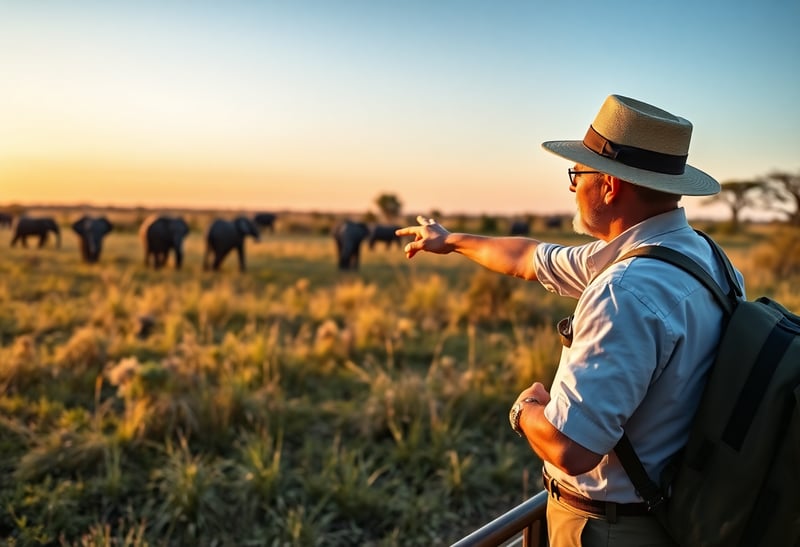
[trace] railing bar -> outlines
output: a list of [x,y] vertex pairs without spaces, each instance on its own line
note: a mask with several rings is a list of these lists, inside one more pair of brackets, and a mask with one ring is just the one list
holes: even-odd
[[[537,523],[540,533],[536,534],[529,534],[532,541],[528,543],[526,547],[536,547],[540,545],[540,538],[544,535],[542,531],[545,525],[547,498],[547,491],[543,490],[536,495],[468,535],[452,545],[451,547],[496,547]],[[523,537],[523,546],[525,546],[525,541]]]

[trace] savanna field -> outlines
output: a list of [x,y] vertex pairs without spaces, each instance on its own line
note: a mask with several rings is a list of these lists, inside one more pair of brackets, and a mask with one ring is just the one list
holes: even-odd
[[[10,545],[422,546],[448,545],[540,491],[538,459],[508,426],[507,411],[519,392],[534,380],[551,381],[560,346],[553,324],[570,313],[575,302],[549,294],[537,284],[491,273],[461,257],[419,255],[409,262],[398,247],[363,247],[359,272],[337,270],[335,248],[322,220],[301,230],[303,221],[279,220],[276,231],[246,242],[247,270],[239,274],[234,254],[225,259],[220,272],[202,271],[203,231],[211,216],[191,215],[183,269],[147,270],[137,230],[140,216],[117,211],[109,215],[116,228],[106,237],[99,264],[83,264],[69,221],[80,212],[59,212],[62,247],[8,247],[12,231],[0,228],[0,515],[0,538]],[[800,310],[800,247],[798,231],[769,225],[747,226],[744,233],[728,234],[712,224],[706,224],[746,276],[748,296],[771,295],[796,312]],[[566,242],[580,241],[566,232],[541,229],[533,237]],[[443,219],[449,229],[478,229]]]

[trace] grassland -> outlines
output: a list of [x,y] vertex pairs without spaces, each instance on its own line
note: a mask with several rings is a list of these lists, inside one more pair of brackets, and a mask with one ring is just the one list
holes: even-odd
[[[5,248],[0,258],[0,535],[9,545],[447,545],[538,491],[539,461],[507,425],[507,410],[517,393],[535,379],[551,379],[560,348],[552,323],[570,312],[574,302],[554,297],[535,284],[492,274],[457,256],[405,258],[398,249],[364,249],[359,273],[336,271],[333,240],[313,229],[305,235],[279,231],[247,244],[248,270],[239,274],[230,256],[219,273],[202,271],[202,219],[194,219],[183,270],[146,270],[135,229],[117,229],[108,236],[99,265],[81,264],[75,236],[65,229],[61,248]],[[779,277],[758,258],[786,254],[775,250],[771,231],[763,231],[721,240],[748,278],[749,294],[773,294],[794,310],[800,309],[795,270]],[[10,234],[0,230],[1,245]]]

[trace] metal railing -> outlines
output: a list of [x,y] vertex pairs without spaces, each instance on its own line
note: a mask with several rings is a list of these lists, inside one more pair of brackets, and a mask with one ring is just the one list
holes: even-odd
[[498,547],[521,533],[522,547],[544,547],[548,546],[546,519],[547,492],[543,490],[531,498],[453,544],[451,547]]

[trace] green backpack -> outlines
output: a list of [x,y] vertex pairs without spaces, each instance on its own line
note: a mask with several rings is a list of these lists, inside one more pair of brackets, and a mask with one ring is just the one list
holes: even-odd
[[637,490],[663,525],[681,546],[800,546],[800,318],[769,298],[761,297],[754,301],[744,301],[731,264],[724,251],[703,232],[724,267],[731,292],[726,295],[716,282],[694,261],[671,249],[659,246],[645,246],[633,250],[621,258],[648,257],[668,262],[692,274],[711,291],[724,309],[726,319],[715,360],[685,448],[667,467],[657,483],[647,475],[627,436],[623,436],[614,450]]

